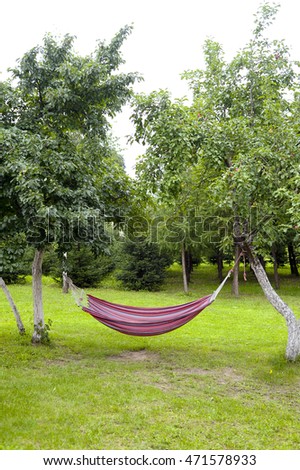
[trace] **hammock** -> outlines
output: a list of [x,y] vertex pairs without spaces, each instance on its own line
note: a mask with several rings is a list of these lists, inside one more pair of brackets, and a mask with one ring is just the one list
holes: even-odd
[[[86,312],[103,324],[121,333],[134,336],[151,336],[160,335],[174,330],[182,326],[194,318],[215,300],[218,294],[233,271],[231,269],[226,277],[215,292],[212,294],[188,303],[168,307],[156,308],[148,308],[128,306],[109,302],[87,294],[88,306],[82,306],[82,291],[79,292],[80,298],[78,304]],[[77,289],[69,278],[69,284],[73,293]]]
[[83,310],[105,325],[124,334],[136,336],[151,336],[163,334],[171,331],[185,324],[191,320],[212,302],[211,295],[206,296],[198,300],[181,305],[161,308],[141,308],[116,304],[105,301],[88,295],[88,307],[83,307]]

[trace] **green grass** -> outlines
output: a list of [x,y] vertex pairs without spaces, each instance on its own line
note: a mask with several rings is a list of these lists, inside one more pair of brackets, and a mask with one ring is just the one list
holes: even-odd
[[[249,281],[241,286],[241,297],[235,300],[230,293],[230,283],[226,286],[214,304],[186,326],[166,335],[149,338],[128,337],[106,328],[75,306],[71,295],[63,295],[59,287],[49,279],[44,280],[45,320],[52,319],[50,346],[33,346],[30,342],[32,330],[32,303],[30,283],[10,286],[10,290],[20,311],[27,333],[24,337],[19,335],[11,312],[4,295],[0,293],[0,361],[1,367],[0,390],[0,449],[292,449],[299,449],[300,443],[300,362],[287,363],[284,357],[287,335],[284,320],[267,302],[254,280],[249,275]],[[157,293],[124,292],[117,286],[112,287],[108,281],[102,288],[88,290],[94,294],[118,302],[140,305],[167,305],[181,303],[213,291],[217,285],[215,268],[201,266],[194,275],[190,296],[183,295],[179,270],[175,268],[171,270],[163,290]],[[289,277],[287,271],[282,270],[281,296],[297,313],[300,309],[300,281]]]

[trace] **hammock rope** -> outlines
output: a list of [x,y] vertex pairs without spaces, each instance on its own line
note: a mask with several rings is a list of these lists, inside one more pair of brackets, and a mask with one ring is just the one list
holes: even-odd
[[78,306],[84,311],[88,313],[99,322],[121,333],[133,336],[152,336],[164,334],[174,330],[186,324],[194,318],[215,300],[239,262],[243,252],[241,252],[235,263],[217,289],[211,294],[190,302],[178,305],[163,307],[139,307],[119,304],[110,302],[85,293],[75,285],[64,271],[65,280],[66,280]]
[[87,297],[87,295],[83,289],[78,287],[73,283],[72,279],[68,276],[66,271],[63,271],[63,281],[68,287],[71,292],[72,295],[77,306],[82,308],[83,307],[88,304]]

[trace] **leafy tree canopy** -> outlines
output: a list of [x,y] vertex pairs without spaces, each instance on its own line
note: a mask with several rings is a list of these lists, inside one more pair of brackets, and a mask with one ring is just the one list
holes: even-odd
[[[78,56],[74,51],[74,38],[67,35],[60,41],[49,35],[45,36],[43,44],[32,49],[21,58],[12,72],[13,81],[1,83],[0,90],[1,125],[0,129],[1,149],[1,229],[7,233],[11,231],[25,232],[28,241],[38,247],[54,240],[63,245],[83,237],[86,242],[105,240],[101,218],[106,213],[112,216],[112,206],[125,201],[128,195],[129,182],[122,163],[112,142],[109,131],[109,118],[119,112],[132,93],[132,86],[139,77],[134,73],[123,74],[116,71],[123,61],[120,51],[121,45],[131,31],[131,27],[125,26],[109,44],[100,41],[94,53],[86,57]],[[96,219],[91,229],[91,218]]]
[[193,93],[193,103],[189,105],[180,99],[172,103],[168,92],[159,92],[137,97],[133,120],[136,126],[136,140],[145,142],[148,146],[138,165],[138,169],[142,183],[149,190],[163,196],[172,194],[170,189],[175,190],[177,203],[179,194],[190,191],[189,201],[195,204],[204,216],[219,218],[219,225],[226,223],[228,237],[222,239],[225,244],[232,244],[232,227],[237,228],[237,234],[256,232],[257,245],[272,244],[287,228],[291,229],[291,201],[295,208],[299,204],[297,195],[300,155],[297,147],[299,128],[299,75],[296,63],[291,61],[288,48],[283,41],[269,40],[265,32],[274,19],[278,10],[278,5],[263,4],[255,17],[253,38],[230,62],[226,62],[221,45],[212,39],[207,39],[204,45],[205,69],[184,72],[183,78],[187,80]]

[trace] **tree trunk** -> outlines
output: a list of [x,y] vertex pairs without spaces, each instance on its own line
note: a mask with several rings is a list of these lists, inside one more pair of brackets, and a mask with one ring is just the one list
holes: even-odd
[[66,270],[65,272],[64,270],[62,275],[63,281],[62,292],[66,294],[69,292],[69,282],[67,274]]
[[275,246],[273,244],[272,249],[272,253],[274,268],[274,279],[275,289],[279,289],[280,287],[279,277],[278,270],[277,255]]
[[298,268],[297,266],[297,262],[294,250],[293,244],[289,242],[288,247],[288,253],[290,266],[291,274],[297,276],[298,278],[299,274]]
[[291,361],[295,361],[300,354],[300,321],[295,316],[292,310],[288,306],[280,297],[272,287],[264,269],[258,257],[253,253],[251,247],[244,242],[243,247],[247,254],[256,277],[263,290],[266,297],[272,305],[285,319],[288,330],[288,341],[286,349],[286,358]]
[[5,282],[1,276],[0,279],[0,285],[4,292],[9,303],[11,307],[16,320],[17,324],[20,334],[24,334],[25,333],[25,329],[22,322],[20,315],[16,306],[6,285]]
[[233,270],[232,292],[233,295],[237,297],[239,296],[239,278],[238,280],[239,272],[239,264],[238,260],[240,255],[240,248],[238,244],[236,244],[235,247],[235,262]]
[[45,327],[43,307],[42,292],[42,272],[43,250],[36,250],[32,267],[32,280],[33,296],[34,318],[34,330],[32,338],[32,343],[41,343],[44,337],[45,333]]
[[188,288],[188,279],[187,272],[186,253],[185,246],[183,243],[181,252],[182,264],[183,283],[184,291],[186,293],[188,293],[189,289]]

